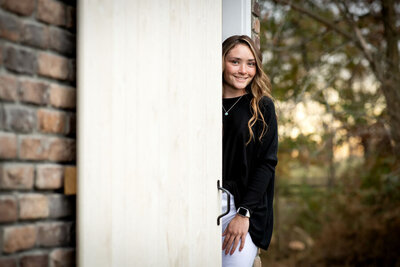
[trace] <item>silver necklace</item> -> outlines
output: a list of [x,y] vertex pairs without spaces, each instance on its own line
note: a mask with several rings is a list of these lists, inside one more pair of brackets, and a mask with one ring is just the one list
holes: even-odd
[[227,110],[225,109],[223,105],[222,106],[225,113],[223,114],[226,116],[230,115],[229,114],[229,111],[236,105],[245,94],[241,96],[240,96],[238,100]]

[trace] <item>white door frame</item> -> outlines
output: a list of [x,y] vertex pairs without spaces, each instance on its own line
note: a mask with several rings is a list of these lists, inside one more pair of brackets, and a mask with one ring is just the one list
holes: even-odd
[[222,27],[223,27],[222,34],[222,39],[223,41],[230,36],[235,35],[246,35],[251,37],[251,0],[222,0],[223,7],[222,8],[223,13],[222,16],[223,20]]

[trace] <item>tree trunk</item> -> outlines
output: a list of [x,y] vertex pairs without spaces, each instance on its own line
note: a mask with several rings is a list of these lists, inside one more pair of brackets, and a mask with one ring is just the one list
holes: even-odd
[[381,88],[386,100],[391,130],[391,137],[394,147],[394,154],[399,160],[400,156],[400,80],[399,61],[398,34],[396,30],[396,13],[394,0],[382,0],[382,15],[384,27],[384,35],[386,42],[386,56],[382,65],[385,67],[384,76],[384,81],[382,81]]

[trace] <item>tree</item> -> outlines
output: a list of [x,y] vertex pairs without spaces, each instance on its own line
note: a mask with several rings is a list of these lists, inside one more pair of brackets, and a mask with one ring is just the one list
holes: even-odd
[[[394,220],[400,213],[400,173],[399,126],[400,104],[399,49],[400,1],[356,0],[341,1],[337,0],[266,0],[261,2],[265,13],[261,25],[261,42],[265,63],[264,68],[273,83],[273,94],[285,108],[280,115],[280,163],[278,167],[278,185],[281,199],[295,195],[305,203],[314,203],[283,184],[294,179],[283,179],[303,175],[308,178],[319,175],[321,169],[337,179],[333,190],[323,192],[316,203],[321,204],[321,210],[313,210],[297,205],[296,210],[314,211],[311,215],[302,218],[303,226],[294,219],[298,215],[291,213],[285,217],[285,205],[280,210],[281,218],[289,218],[313,235],[317,245],[303,255],[303,259],[312,258],[326,264],[364,266],[368,264],[379,266],[393,266],[400,263],[397,253],[387,253],[399,245],[398,239],[392,238],[393,233],[397,233],[400,225],[400,220]],[[347,165],[344,169],[337,168],[338,162],[333,162],[330,147],[337,147],[341,142],[349,143],[353,137],[364,147],[364,160],[357,157],[357,164]],[[298,123],[306,125],[311,116],[307,114],[301,121],[292,119],[297,115],[290,112],[290,108],[304,105],[311,99],[315,111],[320,108],[318,128],[306,133],[302,132],[294,137],[289,134]],[[310,222],[318,222],[323,232],[311,232]],[[306,187],[309,181],[304,179],[299,182]],[[305,262],[304,266],[325,266],[320,264],[309,264]],[[309,196],[316,197],[315,190]]]
[[[376,101],[380,101],[379,97],[383,96],[386,104],[384,112],[374,116],[379,120],[385,120],[390,128],[389,135],[392,152],[399,160],[400,156],[400,69],[399,48],[400,0],[351,0],[347,1],[331,0],[310,0],[304,1],[275,0],[263,2],[269,5],[269,9],[279,13],[287,18],[266,19],[267,33],[272,30],[274,36],[270,36],[271,42],[266,41],[265,50],[289,48],[291,55],[289,55],[292,65],[292,69],[287,74],[301,76],[310,76],[310,69],[323,66],[318,72],[325,71],[325,77],[331,76],[325,89],[331,86],[336,89],[340,88],[339,94],[347,100],[354,99],[361,96],[364,100]],[[303,87],[292,94],[303,94],[318,83],[316,76],[302,79],[300,84],[288,84],[282,88],[281,93],[290,91],[289,87]],[[355,84],[372,75],[378,86],[378,90],[374,92],[365,91],[356,95],[353,93]],[[331,108],[326,95],[321,91],[315,93],[315,99],[325,104],[328,110]],[[331,60],[338,60],[337,64],[324,65],[324,55],[330,55]],[[342,108],[361,108],[350,101],[347,105],[342,103]],[[338,118],[344,113],[329,110]],[[281,70],[277,70],[270,75],[278,77]],[[343,70],[347,70],[348,75],[343,75]],[[278,14],[267,14],[269,18]],[[371,121],[363,124],[371,126]],[[349,120],[346,115],[342,120]],[[319,27],[315,26],[317,21]]]

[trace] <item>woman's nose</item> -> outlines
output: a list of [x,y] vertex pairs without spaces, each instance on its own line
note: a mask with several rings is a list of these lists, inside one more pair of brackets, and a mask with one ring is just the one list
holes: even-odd
[[239,67],[239,73],[246,73],[246,68],[245,64],[241,64]]

